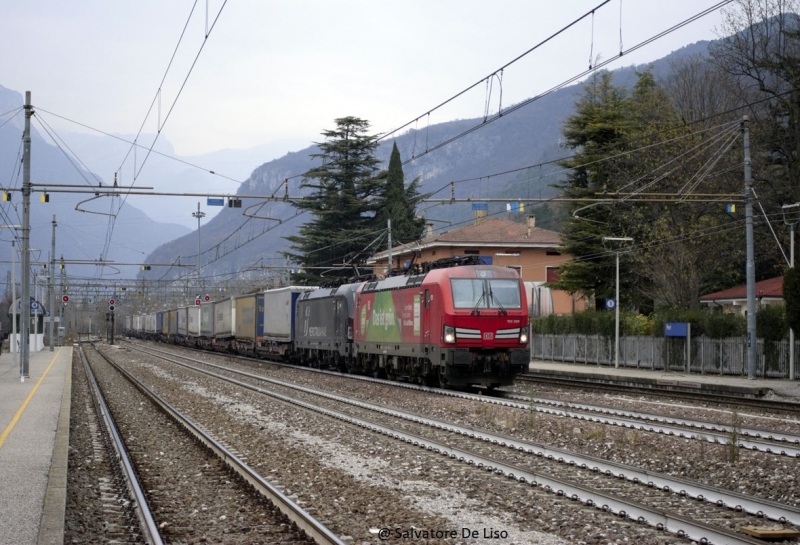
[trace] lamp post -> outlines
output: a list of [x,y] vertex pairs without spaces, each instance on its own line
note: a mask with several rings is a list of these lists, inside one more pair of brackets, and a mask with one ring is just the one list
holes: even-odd
[[[800,220],[800,202],[788,205],[783,205],[782,210],[785,223],[790,226],[790,268],[794,269],[794,244],[795,226]],[[795,342],[794,331],[790,326],[789,331],[789,380],[795,380],[795,359],[794,346]]]
[[[619,283],[619,256],[620,252],[618,247],[615,251],[616,257],[616,268],[615,289],[616,291],[615,300],[615,368],[619,368]],[[621,244],[631,242],[633,242],[633,239],[629,237],[603,237],[603,242],[617,243]]]
[[197,259],[196,263],[197,267],[197,272],[198,288],[200,288],[200,253],[201,249],[200,228],[200,224],[201,220],[206,214],[200,211],[200,203],[198,200],[197,207],[197,211],[191,214],[193,217],[197,218],[198,224],[197,254]]

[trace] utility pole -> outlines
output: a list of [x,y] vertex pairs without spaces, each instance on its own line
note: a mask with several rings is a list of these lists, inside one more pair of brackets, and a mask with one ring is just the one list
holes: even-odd
[[[16,252],[15,243],[15,238],[12,242],[12,267],[11,272],[12,294],[12,343],[9,344],[10,349],[12,349],[14,353],[14,358],[15,364],[18,360],[20,350],[20,346],[17,337],[17,312],[16,289],[16,284],[15,273],[16,265],[15,256]],[[24,376],[20,360],[19,370],[20,368],[20,376]]]
[[747,349],[748,379],[754,381],[757,377],[757,348],[756,325],[755,292],[754,229],[753,225],[752,182],[749,131],[749,117],[744,115],[742,125],[744,148],[744,182],[746,225],[746,261],[747,327]]
[[[60,288],[59,293],[62,298],[65,294],[66,280],[66,273],[65,266],[63,262],[63,255],[61,256],[60,275]],[[61,327],[64,327],[64,332],[66,335],[66,326],[64,320],[64,313],[65,303],[59,304],[59,314]]]
[[25,378],[29,377],[29,366],[30,348],[29,344],[30,326],[30,251],[30,205],[31,183],[30,177],[31,157],[30,119],[33,112],[31,104],[31,91],[26,91],[24,110],[25,114],[23,141],[23,182],[22,186],[23,204],[22,233],[22,255],[21,270],[22,280],[21,309],[21,382],[24,382]]
[[49,320],[50,352],[54,352],[55,320],[55,299],[54,295],[55,279],[55,246],[56,228],[57,224],[56,220],[56,216],[54,213],[52,223],[52,233],[50,269],[48,295]]
[[[782,206],[784,222],[790,226],[790,261],[789,265],[792,270],[795,265],[795,226],[800,220],[798,216],[798,211],[800,211],[800,202],[792,204]],[[795,380],[795,334],[794,329],[790,327],[789,330],[789,380]]]
[[391,219],[388,219],[387,222],[388,244],[388,253],[387,257],[388,261],[387,277],[391,276],[392,271],[393,267],[392,242],[392,238],[391,236],[392,232],[391,227]]

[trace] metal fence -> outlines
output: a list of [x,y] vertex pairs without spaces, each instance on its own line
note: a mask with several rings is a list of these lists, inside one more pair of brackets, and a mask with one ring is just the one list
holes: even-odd
[[[703,336],[691,338],[691,355],[687,350],[685,338],[674,337],[627,336],[620,338],[619,366],[623,367],[684,372],[703,374],[736,375],[747,376],[746,337],[720,339],[713,339]],[[567,335],[533,334],[530,341],[531,359],[557,361],[593,365],[614,365],[614,338],[597,335]],[[757,346],[757,376],[767,378],[789,378],[789,341],[767,342],[759,340]],[[799,378],[797,359],[800,359],[800,343],[795,342],[795,377]]]

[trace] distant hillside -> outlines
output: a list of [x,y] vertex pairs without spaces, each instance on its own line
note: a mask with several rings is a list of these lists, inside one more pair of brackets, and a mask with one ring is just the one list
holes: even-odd
[[[41,187],[35,187],[31,199],[31,244],[33,261],[47,261],[51,246],[52,222],[54,214],[58,225],[56,233],[56,257],[68,260],[98,260],[103,250],[110,216],[101,214],[110,211],[110,199],[102,198],[82,205],[81,209],[102,213],[98,214],[78,211],[75,206],[80,202],[92,198],[93,194],[50,193],[50,203],[40,203]],[[189,232],[189,228],[167,223],[156,223],[134,206],[125,206],[115,220],[113,243],[106,259],[121,263],[141,263],[161,241],[179,237]],[[35,119],[32,125],[31,160],[31,182],[37,184],[45,183],[85,185],[98,182],[88,172],[70,163],[60,150],[45,141],[37,130]],[[21,142],[24,119],[22,112],[6,123],[0,122],[0,183],[3,188],[21,188],[22,182],[21,160],[22,154]],[[137,266],[106,268],[101,271],[93,266],[68,266],[68,276],[132,278],[141,269]],[[0,202],[0,222],[6,224],[22,224],[21,192],[12,192],[12,203]],[[23,106],[23,95],[0,86],[0,112],[7,112]],[[10,261],[10,233],[0,229],[0,239],[7,241],[4,249],[0,248],[1,261]],[[5,282],[10,263],[0,263],[0,282]]]
[[[381,143],[377,156],[387,163],[393,140],[397,143],[404,161],[419,157],[403,166],[407,182],[420,175],[422,182],[422,190],[436,199],[450,199],[450,182],[458,182],[454,185],[456,198],[519,197],[551,197],[556,193],[552,186],[559,180],[558,176],[545,176],[559,170],[558,166],[548,165],[492,178],[460,181],[555,160],[570,153],[559,146],[563,121],[574,112],[574,104],[582,91],[582,85],[574,85],[555,92],[429,154],[425,155],[426,145],[433,146],[482,123],[480,119],[457,120],[409,131]],[[242,209],[226,209],[201,228],[202,258],[205,276],[217,274],[263,276],[262,265],[284,265],[278,253],[288,247],[283,237],[294,234],[306,218],[297,216],[289,203],[273,202],[267,204],[254,215],[281,219],[283,223],[266,219],[247,219],[241,212],[254,203],[244,200]],[[289,177],[289,196],[298,196],[299,175],[312,167],[310,155],[316,150],[313,146],[266,163],[255,169],[247,182],[239,189],[239,194],[284,195],[283,182]],[[659,80],[668,74],[670,60],[691,55],[707,54],[709,42],[700,42],[683,48],[647,66],[621,68],[614,72],[614,84],[630,87],[636,80],[636,72],[650,68]],[[469,203],[448,205],[425,205],[418,211],[441,229],[470,220],[473,214]],[[197,237],[196,232],[160,246],[148,259],[154,262],[174,261],[180,255],[188,262],[195,262]],[[490,204],[490,213],[503,213],[505,203]],[[536,214],[540,207],[526,207],[525,213]],[[320,131],[334,126],[332,120]],[[163,275],[151,273],[147,277],[154,278]]]

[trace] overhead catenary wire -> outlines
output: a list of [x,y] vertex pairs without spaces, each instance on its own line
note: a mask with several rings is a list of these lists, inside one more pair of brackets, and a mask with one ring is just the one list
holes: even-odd
[[[503,117],[520,109],[570,84],[575,82],[588,75],[649,44],[656,40],[673,32],[708,14],[713,12],[732,2],[734,0],[724,0],[717,4],[667,29],[652,37],[647,39],[624,51],[620,55],[595,64],[592,68],[584,71],[566,80],[535,96],[509,107],[479,124],[445,140],[434,146],[428,148],[422,153],[403,162],[404,165],[416,160],[472,133]],[[396,129],[379,138],[382,139],[400,130]],[[404,124],[401,129],[409,126],[414,121]]]
[[[160,122],[156,135],[139,167],[139,170],[134,173],[134,177],[130,188],[134,186],[162,131],[181,95],[207,42],[210,35],[217,23],[224,9],[227,4],[227,0],[224,0],[211,25],[208,29],[197,53],[182,83],[165,116],[163,122]],[[113,236],[115,216],[125,203],[128,195],[124,193],[115,213],[113,207],[113,199],[112,202],[112,211],[115,215],[109,217],[109,224],[108,229],[107,242],[100,257],[106,256]],[[195,1],[181,36],[181,40],[196,5]],[[163,83],[164,79],[162,79],[162,83],[159,87],[158,97],[160,97],[160,88]],[[172,58],[166,71],[168,72],[172,62]],[[142,125],[146,122],[146,118]]]
[[[88,186],[92,186],[92,182],[85,176],[84,171],[88,173],[94,177],[96,182],[101,183],[101,181],[68,145],[45,120],[39,118],[39,116],[33,116],[34,119],[51,139],[55,145],[79,175],[85,181]],[[83,170],[76,165],[75,161],[79,162]],[[70,152],[68,153],[64,150],[65,147]]]
[[[122,205],[121,203],[120,206]],[[113,230],[113,225],[112,228]],[[150,153],[149,151],[148,153]],[[299,174],[298,176],[300,176]],[[252,226],[251,227],[252,229]]]
[[[518,56],[486,76],[471,85],[408,122],[380,136],[376,141],[380,141],[385,139],[410,126],[419,120],[427,116],[446,105],[468,92],[520,60],[555,38],[568,30],[610,2],[610,0],[605,0],[592,9],[574,20]],[[428,152],[426,145],[426,153]]]
[[[23,107],[19,107],[19,108],[14,109],[2,114],[0,114],[0,118],[1,118],[7,115],[11,116],[0,124],[0,129],[4,126],[17,116],[17,115],[23,111]],[[14,114],[12,115],[9,114]]]
[[[149,149],[148,147],[96,128],[52,112],[37,107],[38,118],[42,112],[74,124],[127,144],[134,146],[138,149]],[[171,155],[151,149],[149,153],[163,157],[168,159],[202,171],[211,175],[219,177],[238,184],[243,185],[246,181],[236,179],[223,174],[215,169],[211,169]]]

